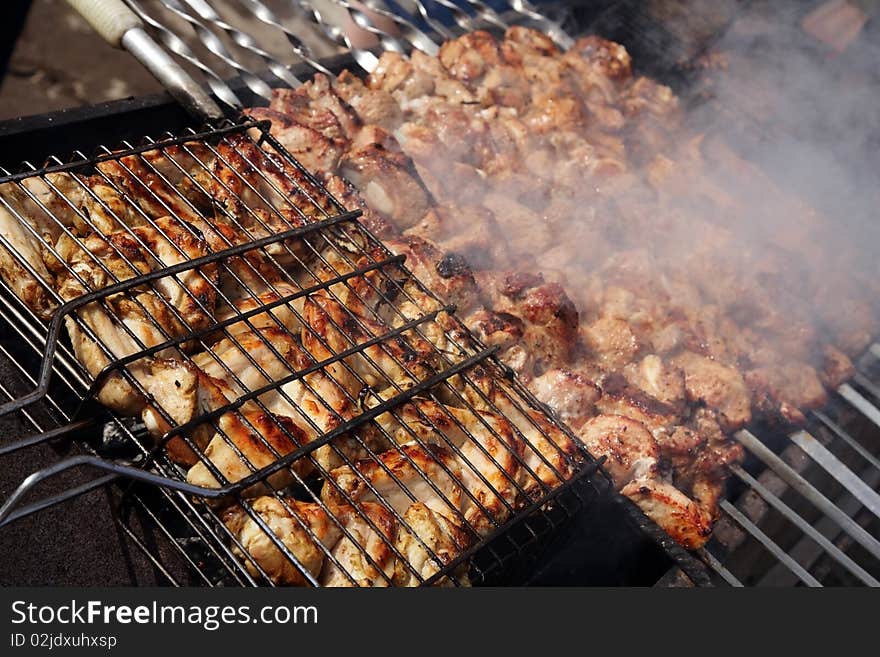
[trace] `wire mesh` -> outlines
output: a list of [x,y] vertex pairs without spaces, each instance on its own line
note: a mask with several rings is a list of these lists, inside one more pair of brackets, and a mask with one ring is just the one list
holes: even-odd
[[[22,334],[43,355],[30,392],[0,404],[3,413],[20,413],[44,399],[56,375],[73,380],[72,395],[78,406],[62,419],[76,419],[87,399],[101,400],[139,452],[138,461],[122,466],[89,456],[58,467],[89,465],[107,470],[91,487],[125,476],[161,485],[164,497],[238,583],[333,585],[466,584],[504,566],[507,554],[521,554],[559,524],[547,512],[561,491],[582,501],[603,487],[588,477],[596,467],[586,453],[455,319],[452,307],[441,303],[344,209],[258,123],[249,120],[101,151],[91,159],[79,152],[72,162],[54,161],[0,178],[2,266],[8,313],[15,313]],[[6,523],[37,507],[14,510],[15,496],[4,509]],[[542,513],[540,527],[523,518]],[[526,538],[511,539],[513,524]],[[505,534],[504,549],[491,540]]]

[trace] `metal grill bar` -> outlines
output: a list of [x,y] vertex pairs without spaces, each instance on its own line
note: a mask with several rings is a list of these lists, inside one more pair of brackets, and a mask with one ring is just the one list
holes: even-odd
[[846,466],[812,436],[803,430],[790,435],[790,439],[819,464],[876,516],[880,517],[880,496],[857,475]]
[[737,588],[743,588],[744,584],[731,573],[714,555],[705,548],[699,548],[696,552],[706,564],[707,564],[725,580],[730,585]]
[[836,436],[852,449],[876,469],[880,472],[880,461],[853,438],[837,424],[830,419],[826,414],[820,411],[814,411],[813,414],[818,420]]
[[[821,545],[815,543],[807,537],[803,537],[790,551],[790,554],[800,563],[809,568],[813,566],[824,552]],[[813,526],[823,536],[836,543],[843,533],[837,525],[828,518],[823,518]],[[854,516],[859,510],[860,502],[850,495],[845,495],[843,499],[838,500],[838,504],[846,515]],[[788,579],[784,573],[780,573],[778,568],[774,567],[761,579],[762,583],[769,582],[779,585],[787,585]],[[880,481],[880,473],[866,471],[864,479],[870,486],[877,486]]]
[[[817,490],[750,432],[746,430],[741,430],[735,434],[735,438],[769,467],[790,486],[836,522],[854,539],[873,555],[880,560],[880,542],[872,536],[845,514],[826,497]],[[731,470],[739,476],[738,467]]]
[[766,501],[813,540],[824,548],[828,554],[866,584],[870,586],[880,586],[879,582],[815,529],[768,489],[739,466],[731,467],[731,472],[746,483]]
[[864,397],[847,383],[840,385],[837,391],[843,398],[862,413],[876,426],[880,429],[880,411]]
[[820,582],[809,573],[754,523],[727,500],[723,500],[720,505],[722,510],[761,542],[761,544],[804,583],[811,587],[821,587]]

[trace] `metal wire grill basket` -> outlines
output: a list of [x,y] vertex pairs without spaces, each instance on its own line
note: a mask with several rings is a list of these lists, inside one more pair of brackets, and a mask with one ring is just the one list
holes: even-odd
[[[1,178],[3,314],[9,329],[40,356],[32,364],[8,352],[30,392],[6,391],[0,414],[20,414],[38,433],[3,447],[5,453],[110,422],[93,453],[70,458],[30,477],[0,511],[4,523],[119,478],[159,485],[159,494],[129,489],[125,501],[143,507],[171,539],[181,525],[223,569],[223,575],[202,574],[206,583],[342,585],[404,585],[494,582],[528,559],[573,512],[608,487],[581,446],[453,316],[454,309],[433,295],[386,249],[269,135],[265,125],[248,120],[124,146],[64,163],[57,159]],[[60,496],[22,505],[26,493],[45,478],[80,465],[96,467],[105,474]],[[33,409],[47,406],[50,419],[36,421]]]

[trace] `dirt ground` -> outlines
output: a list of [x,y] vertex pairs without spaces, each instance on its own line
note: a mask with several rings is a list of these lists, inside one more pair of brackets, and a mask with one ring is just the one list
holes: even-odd
[[111,47],[98,37],[83,19],[61,0],[33,0],[25,27],[16,44],[7,73],[0,86],[0,119],[40,113],[90,103],[160,91],[159,84],[129,54]]

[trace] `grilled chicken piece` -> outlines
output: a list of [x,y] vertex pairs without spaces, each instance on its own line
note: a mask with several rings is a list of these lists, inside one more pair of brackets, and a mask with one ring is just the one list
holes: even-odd
[[444,42],[439,51],[438,58],[443,67],[455,78],[469,85],[476,85],[487,71],[489,67],[501,63],[501,53],[497,42],[492,35],[484,31],[475,31],[466,34],[456,39]]
[[564,423],[570,426],[578,426],[594,413],[594,405],[599,399],[602,393],[597,385],[582,373],[566,369],[550,369],[530,382],[528,387],[540,401],[552,408]]
[[[435,357],[432,345],[416,335],[410,330],[397,336],[366,346],[342,360],[357,374],[356,378],[339,362],[329,365],[328,369],[356,398],[364,384],[384,388],[392,381],[419,381],[433,370]],[[354,314],[351,309],[345,307],[321,293],[316,293],[306,300],[304,309],[305,325],[302,332],[302,344],[316,360],[323,361],[352,348],[388,333],[389,327],[371,318]]]
[[402,120],[402,111],[392,94],[380,88],[365,85],[363,81],[347,70],[343,70],[332,82],[333,89],[343,101],[347,103],[356,114],[363,125],[376,125],[385,130],[392,131],[397,127]]
[[578,435],[593,455],[597,457],[605,456],[607,459],[604,465],[619,489],[632,480],[636,473],[646,467],[655,465],[660,455],[657,442],[645,426],[637,420],[620,415],[604,414],[593,417],[583,424],[578,431]]
[[604,369],[617,370],[622,368],[636,358],[642,348],[638,337],[634,334],[632,326],[625,320],[614,317],[600,317],[588,326],[581,326],[580,335],[585,345]]
[[816,370],[808,365],[795,362],[783,362],[768,367],[758,368],[745,373],[745,380],[752,392],[754,405],[771,417],[777,413],[788,423],[795,426],[803,426],[806,422],[804,411],[823,407],[828,402],[828,395]]
[[525,323],[518,317],[509,313],[497,313],[482,308],[464,318],[465,325],[486,345],[490,347],[497,346],[499,358],[509,367],[516,372],[522,374],[528,374],[532,372],[533,364],[529,348],[523,341],[525,333]]
[[[230,135],[217,146],[218,157],[215,163],[210,192],[239,227],[252,239],[303,226],[313,220],[335,212],[329,197],[299,170],[276,155],[260,148],[244,135]],[[295,241],[286,239],[285,243],[294,250],[297,246]]]
[[[506,60],[512,63],[522,63],[522,60],[531,57],[555,57],[561,53],[550,37],[535,29],[522,26],[511,26],[506,30],[503,43],[501,45],[502,52]],[[516,52],[516,57],[511,56]]]
[[650,472],[642,476],[638,476],[621,489],[621,494],[636,503],[642,511],[683,547],[690,549],[696,549],[702,547],[710,537],[714,516],[667,481],[658,478]]
[[598,383],[602,393],[600,397],[594,404],[600,413],[622,415],[639,421],[655,435],[662,433],[680,421],[680,408],[665,403],[651,396],[629,383],[623,375],[616,373],[609,373],[602,377]]
[[325,503],[333,509],[353,503],[376,502],[402,516],[414,502],[419,502],[438,514],[454,520],[461,518],[463,505],[462,476],[457,460],[449,451],[438,445],[429,445],[424,448],[414,443],[408,443],[382,453],[376,458],[358,460],[353,466],[344,465],[333,470],[322,488],[321,496]]
[[510,313],[522,319],[525,327],[523,341],[527,347],[537,375],[552,367],[564,367],[572,361],[577,340],[578,312],[559,283],[545,282],[542,276],[519,272],[500,274],[492,273],[478,274],[478,281],[488,306],[496,312]]
[[429,72],[414,65],[405,55],[392,51],[384,51],[380,57],[377,65],[367,78],[367,85],[370,89],[381,90],[392,95],[402,106],[409,101],[423,97],[433,93],[435,86],[434,77]]
[[[245,332],[273,328],[285,328],[294,333],[300,332],[302,328],[301,318],[303,309],[303,297],[290,298],[296,295],[301,295],[302,290],[299,286],[281,281],[273,282],[272,289],[236,300],[233,307],[228,306],[220,307],[214,315],[219,322],[224,322],[272,304],[277,304],[266,311],[224,326],[226,334],[232,337]],[[284,303],[280,303],[284,298],[291,299]],[[260,289],[255,285],[253,289]]]
[[624,46],[594,35],[578,39],[563,57],[566,63],[583,78],[589,80],[599,78],[610,80],[618,84],[627,80],[632,76],[632,63],[631,58]]
[[478,301],[477,294],[477,285],[472,271],[466,259],[453,252],[443,253],[424,238],[404,236],[399,238],[385,240],[385,244],[394,254],[406,256],[406,266],[418,280],[422,282],[446,302],[455,304],[457,312],[466,313],[475,307]]
[[[41,222],[32,218],[39,215],[28,211],[24,205],[17,202],[23,200],[25,194],[14,187],[14,183],[8,183],[0,188],[0,234],[12,250],[0,244],[0,275],[18,297],[42,319],[49,319],[56,306],[49,292],[53,287],[53,277],[45,266],[42,256],[42,246],[39,239],[33,234],[41,235],[48,226],[42,227]],[[18,217],[7,209],[7,204],[13,208]],[[27,222],[28,226],[22,225],[22,220]]]
[[[314,365],[315,361],[288,331],[271,327],[257,332],[243,332],[234,341],[226,339],[213,346],[210,351],[194,355],[193,361],[214,383],[225,399],[232,402],[251,392],[274,384],[273,388],[257,397],[260,406],[250,399],[242,408],[244,413],[267,411],[292,422],[305,436],[304,443],[311,442],[331,431],[358,412],[345,386],[356,388],[347,380],[341,380],[341,372],[324,368],[299,376],[282,384],[277,383],[280,379],[289,378]],[[342,455],[354,459],[363,457],[367,453],[365,445],[371,449],[384,448],[384,443],[372,435],[364,433],[358,436],[343,435],[312,452],[313,462],[326,471],[342,463]],[[265,454],[258,452],[254,458],[265,459]],[[289,451],[295,447],[288,439]]]
[[414,163],[400,148],[393,136],[377,126],[367,126],[359,131],[340,163],[340,174],[356,186],[370,206],[385,216],[399,229],[403,230],[414,224],[423,217],[428,210],[432,201],[430,194],[416,172]]
[[830,345],[826,345],[823,349],[823,366],[821,370],[822,382],[830,389],[835,389],[848,379],[852,377],[855,371],[852,361],[840,350]]
[[[232,507],[224,515],[224,521],[236,540],[232,550],[244,563],[249,573],[254,577],[260,577],[262,570],[275,584],[304,585],[308,583],[303,571],[317,579],[324,563],[327,552],[338,542],[341,532],[331,517],[326,514],[318,504],[286,498],[284,504],[275,497],[266,496],[256,499],[252,504],[252,512],[260,517],[266,524],[272,536],[267,533],[248,512],[239,506]],[[303,570],[283,551],[279,544],[292,554]]]
[[291,116],[300,123],[316,130],[329,139],[347,141],[354,137],[362,125],[354,111],[335,91],[329,77],[319,73],[296,89],[274,89],[270,108]]
[[[74,319],[68,318],[67,325],[77,358],[94,377],[113,361],[124,358],[209,325],[215,296],[216,267],[210,265],[155,281],[150,290],[112,296],[101,302],[94,302],[77,311],[78,319],[92,330],[103,348],[87,336]],[[157,222],[162,234],[149,227],[134,228],[132,233],[122,232],[109,235],[106,240],[94,235],[82,240],[83,248],[71,240],[60,239],[57,250],[75,276],[61,269],[59,293],[65,299],[73,299],[87,292],[99,290],[115,282],[182,262],[204,254],[205,245],[170,219]],[[161,406],[171,408],[178,405],[169,397],[175,395],[175,389],[164,389],[155,376],[161,376],[165,359],[179,359],[179,351],[169,347],[149,358],[125,365],[130,374],[148,389],[161,393],[157,401]],[[98,392],[99,400],[122,414],[136,414],[144,408],[144,400],[119,373],[111,373]]]
[[[605,465],[621,494],[629,498],[679,543],[688,548],[700,548],[708,539],[714,519],[712,511],[691,499],[671,482],[660,475],[658,465],[661,449],[658,443],[644,425],[633,419],[618,415],[600,415],[587,421],[577,433],[594,455],[607,457]],[[678,447],[684,447],[689,438],[679,434],[674,434]]]
[[623,374],[629,383],[659,401],[680,409],[684,403],[685,398],[684,375],[680,369],[673,367],[656,354],[649,354],[637,362],[631,363],[623,367]]
[[370,207],[355,187],[351,183],[337,175],[327,175],[324,180],[325,188],[348,210],[361,210],[362,214],[358,221],[376,236],[383,239],[392,236],[397,232],[392,223],[381,214]]
[[468,525],[483,536],[509,517],[511,511],[518,498],[517,486],[523,447],[512,426],[502,417],[494,413],[464,410],[426,400],[414,400],[403,405],[391,413],[384,414],[375,419],[380,426],[399,443],[406,443],[416,438],[425,443],[454,447],[461,474],[461,482],[467,494],[464,498],[464,517]]
[[703,403],[719,412],[721,423],[725,430],[732,431],[742,427],[751,420],[751,402],[749,392],[743,377],[737,370],[692,352],[684,352],[673,359],[672,363],[684,371],[686,392],[689,401]]
[[[170,436],[165,445],[168,454],[177,463],[190,466],[198,462],[198,452],[205,448],[215,431],[209,423],[197,424],[184,434],[177,432],[178,428],[201,414],[220,407],[226,403],[226,398],[211,379],[195,367],[191,362],[168,359],[143,359],[129,366],[129,370],[144,387],[147,394],[153,401],[141,409],[141,416],[147,430],[154,439],[164,441]],[[112,375],[102,387],[102,394],[109,394],[113,390],[118,390],[117,397],[129,391],[128,385]],[[140,404],[140,395],[132,394],[135,403]],[[196,447],[195,451],[187,442],[184,437]]]
[[560,484],[571,476],[580,457],[577,444],[555,425],[550,422],[544,414],[524,408],[521,403],[514,402],[518,397],[512,390],[500,381],[500,377],[492,377],[484,368],[478,367],[469,373],[469,382],[463,391],[464,396],[476,408],[498,413],[513,425],[523,443],[520,484],[524,496],[528,499]]
[[332,141],[310,126],[299,123],[294,117],[269,108],[259,107],[246,110],[247,114],[255,120],[268,120],[272,122],[271,131],[285,149],[311,172],[315,173],[335,171],[346,145],[342,140]]
[[[448,518],[426,504],[418,502],[411,505],[403,515],[403,522],[398,526],[395,547],[404,557],[396,561],[393,581],[396,586],[417,586],[451,564],[453,560],[468,548],[472,541],[468,534]],[[468,585],[467,574],[467,561],[451,573],[454,579],[442,578],[436,583],[442,586],[452,586],[458,584]]]
[[482,206],[468,205],[458,205],[448,203],[432,207],[418,224],[404,231],[406,236],[417,237],[429,241],[450,255],[457,254],[461,256],[474,268],[484,268],[504,262],[506,258],[506,248],[504,244],[504,237],[492,213]]
[[[97,291],[113,283],[182,263],[207,254],[207,244],[174,219],[167,217],[156,221],[156,229],[145,226],[110,234],[106,239],[93,234],[81,241],[82,246],[65,236],[60,239],[56,251],[78,278],[66,271],[59,273],[59,292],[67,301],[89,291]],[[111,297],[108,302],[145,345],[152,346],[162,341],[162,332],[174,337],[210,325],[218,279],[216,264],[209,264],[197,269],[186,270],[173,277],[160,278],[152,284],[153,291]],[[135,297],[142,308],[130,300]]]
[[343,535],[334,546],[321,572],[320,583],[326,587],[386,587],[391,585],[395,570],[397,558],[392,547],[395,543],[398,527],[398,523],[391,512],[379,503],[364,502],[358,509],[347,507],[333,510],[342,527],[351,537]]
[[[234,483],[269,465],[308,442],[308,435],[289,418],[265,413],[251,412],[243,414],[232,412],[221,416],[218,422],[218,432],[210,441],[204,451],[204,457],[218,470],[224,481],[219,481],[204,461],[196,462],[187,473],[187,482],[209,488],[218,488],[230,483]],[[276,490],[295,482],[294,472],[301,477],[307,475],[313,468],[308,458],[303,458],[269,476],[265,481]],[[244,493],[251,496],[270,493],[262,482],[246,489]]]

